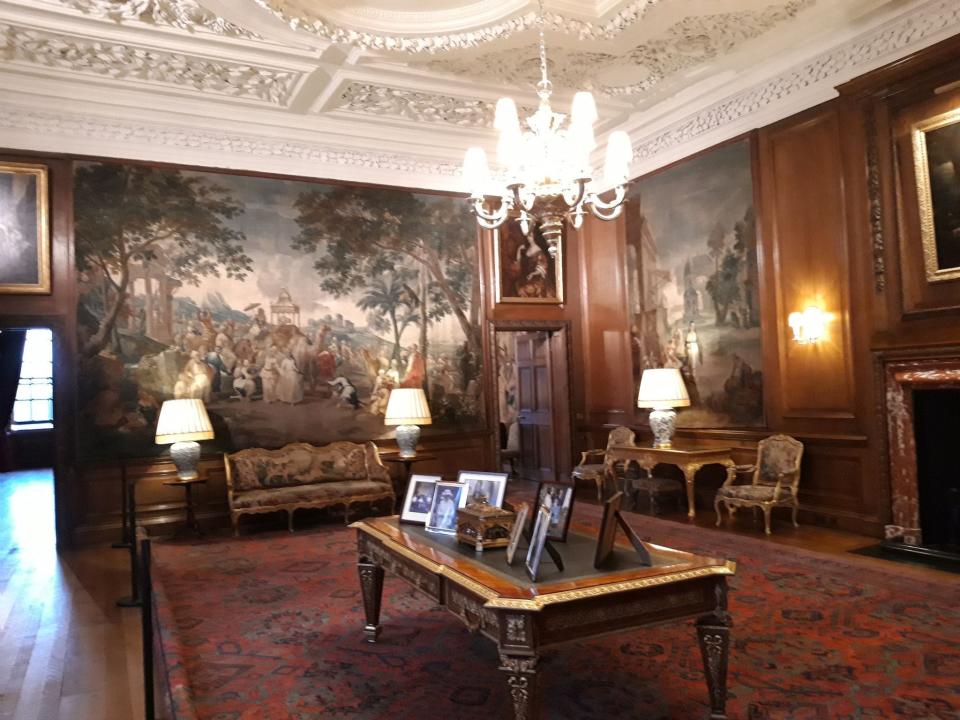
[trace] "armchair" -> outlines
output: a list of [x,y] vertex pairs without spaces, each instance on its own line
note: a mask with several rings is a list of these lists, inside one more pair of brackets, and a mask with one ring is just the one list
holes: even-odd
[[[571,474],[574,480],[581,479],[596,482],[598,501],[603,502],[604,470],[604,457],[607,449],[593,449],[582,452],[580,462],[573,469]],[[627,427],[617,426],[608,433],[607,448],[616,445],[626,445],[631,446],[635,445],[635,433]]]
[[795,439],[785,435],[775,435],[758,442],[758,463],[753,466],[745,466],[745,470],[753,472],[752,484],[736,485],[734,477],[730,477],[717,492],[715,500],[716,526],[720,526],[722,518],[720,508],[721,501],[732,518],[738,507],[760,507],[764,513],[766,534],[770,535],[770,512],[775,507],[792,507],[792,524],[797,528],[798,492],[803,444]]

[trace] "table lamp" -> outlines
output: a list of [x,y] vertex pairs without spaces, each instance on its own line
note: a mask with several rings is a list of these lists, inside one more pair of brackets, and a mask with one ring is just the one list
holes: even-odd
[[391,391],[386,408],[384,421],[385,425],[397,425],[396,438],[400,451],[400,457],[407,458],[416,457],[416,448],[420,434],[419,425],[427,425],[432,424],[432,418],[424,391],[420,388],[398,388]]
[[654,448],[671,448],[675,428],[676,413],[673,408],[690,406],[690,400],[682,376],[677,368],[657,368],[643,370],[637,401],[638,408],[650,408],[649,422],[654,435]]
[[165,401],[162,405],[157,425],[155,441],[157,445],[172,443],[170,450],[171,457],[178,470],[178,477],[182,480],[191,480],[198,477],[197,466],[200,456],[200,447],[197,441],[213,439],[214,433],[210,420],[203,403],[201,399],[177,399]]

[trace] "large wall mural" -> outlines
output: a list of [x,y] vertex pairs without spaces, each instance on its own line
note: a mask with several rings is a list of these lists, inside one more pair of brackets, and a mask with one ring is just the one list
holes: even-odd
[[643,368],[679,367],[692,400],[691,407],[678,411],[678,427],[746,427],[763,425],[762,358],[756,222],[754,212],[750,144],[747,140],[726,145],[634,182],[627,207],[627,268],[635,378],[638,383]]
[[435,424],[427,432],[473,428],[482,425],[480,314],[475,222],[458,199],[391,189],[356,187],[109,163],[80,163],[75,170],[75,230],[80,302],[78,310],[82,423],[81,447],[85,457],[154,453],[153,433],[160,404],[171,397],[200,397],[208,404],[221,447],[276,446],[295,440],[320,443],[340,439],[360,440],[388,436],[382,418],[390,388],[423,386],[428,393]]

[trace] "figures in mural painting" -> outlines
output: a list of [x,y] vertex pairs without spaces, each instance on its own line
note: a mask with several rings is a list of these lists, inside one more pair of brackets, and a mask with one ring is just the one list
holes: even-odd
[[414,388],[423,387],[426,374],[426,368],[423,356],[419,351],[418,345],[415,342],[410,348],[403,380],[401,382],[400,386],[406,388]]
[[304,398],[303,376],[299,369],[292,353],[288,352],[283,355],[279,365],[279,376],[276,388],[277,401],[293,405],[301,402]]

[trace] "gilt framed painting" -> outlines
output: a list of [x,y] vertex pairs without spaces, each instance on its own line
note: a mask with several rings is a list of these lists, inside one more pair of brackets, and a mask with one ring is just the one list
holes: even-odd
[[0,163],[0,294],[47,294],[51,292],[48,187],[47,167],[41,165],[10,163]]
[[913,123],[911,134],[920,219],[920,229],[926,278],[929,283],[960,279],[960,150],[960,107]]

